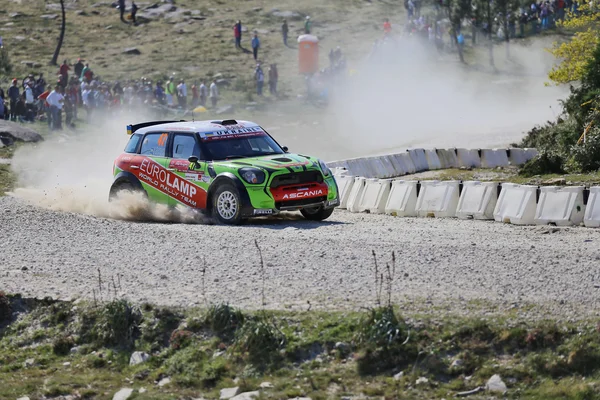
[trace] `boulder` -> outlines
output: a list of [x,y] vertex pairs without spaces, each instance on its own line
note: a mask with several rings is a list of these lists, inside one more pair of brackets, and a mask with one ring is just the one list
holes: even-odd
[[113,399],[114,400],[126,400],[130,397],[133,392],[133,389],[129,388],[123,388],[114,394]]
[[220,400],[226,400],[230,399],[235,396],[239,393],[239,387],[233,387],[231,388],[225,388],[220,390]]
[[301,20],[305,18],[305,16],[298,12],[292,11],[281,11],[277,9],[273,9],[272,11],[271,9],[271,15],[278,18],[292,20]]
[[140,55],[141,53],[141,51],[135,47],[131,47],[133,48],[128,48],[124,49],[123,54],[134,55]]
[[132,352],[129,363],[130,366],[137,365],[146,362],[150,357],[150,355],[144,352],[137,351],[133,353]]
[[486,385],[486,389],[490,392],[503,393],[507,391],[507,388],[505,383],[504,383],[499,375],[495,374],[487,381]]
[[25,61],[21,61],[21,64],[31,68],[37,68],[41,67],[41,64],[37,62],[26,60]]
[[7,140],[13,142],[17,141],[28,142],[38,142],[43,140],[42,136],[34,130],[27,127],[10,121],[0,120],[0,137],[3,141]]
[[165,377],[158,382],[158,386],[161,387],[162,387],[171,383],[171,379],[169,377]]
[[241,393],[231,398],[231,400],[252,400],[258,398],[260,395],[259,391],[250,391],[252,392],[247,392]]
[[43,14],[45,15],[41,15],[40,18],[48,20],[53,20],[57,18],[59,16],[56,14]]

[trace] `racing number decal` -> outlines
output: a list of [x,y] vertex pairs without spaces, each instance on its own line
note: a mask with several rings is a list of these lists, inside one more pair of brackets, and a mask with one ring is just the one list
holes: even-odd
[[162,133],[157,142],[159,147],[163,147],[167,144],[166,143],[168,137],[168,134],[166,133]]

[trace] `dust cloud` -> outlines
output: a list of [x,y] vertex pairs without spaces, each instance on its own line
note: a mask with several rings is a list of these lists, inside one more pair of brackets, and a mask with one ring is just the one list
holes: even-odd
[[467,147],[472,148],[503,147],[520,140],[527,130],[556,116],[560,109],[558,100],[565,97],[566,89],[546,86],[547,74],[554,60],[545,49],[551,46],[550,40],[537,39],[525,45],[510,43],[510,59],[507,59],[504,45],[495,46],[494,51],[496,69],[489,66],[487,48],[478,48],[478,54],[468,56],[467,65],[461,65],[456,54],[439,55],[433,44],[416,40],[402,39],[387,45],[356,68],[357,73],[351,77],[334,93],[330,111],[335,117],[333,126],[328,127],[339,147],[328,155],[330,160],[402,151],[409,147]]
[[[200,213],[187,207],[181,206],[174,208],[150,202],[140,193],[121,193],[115,201],[108,202],[108,196],[113,177],[112,172],[114,159],[122,152],[129,137],[126,133],[126,127],[131,121],[111,118],[111,120],[77,133],[51,133],[44,141],[33,146],[24,146],[18,149],[13,157],[12,168],[17,176],[17,187],[11,194],[38,206],[58,211],[76,213],[123,220],[191,223],[206,223],[207,219]],[[137,115],[135,122],[149,119]]]

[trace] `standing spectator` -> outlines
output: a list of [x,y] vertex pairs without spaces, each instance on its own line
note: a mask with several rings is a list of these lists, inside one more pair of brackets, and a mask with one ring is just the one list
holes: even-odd
[[208,90],[203,80],[199,88],[200,101],[200,105],[204,107],[206,106],[207,94]]
[[76,77],[81,78],[84,67],[85,67],[82,61],[85,61],[80,58],[78,58],[77,62],[74,66],[74,73]]
[[73,122],[74,110],[75,106],[70,96],[68,95],[64,97],[64,106],[63,106],[65,113],[65,126],[69,127],[70,128],[74,126]]
[[50,108],[51,122],[49,122],[49,126],[53,130],[61,129],[61,116],[60,112],[63,105],[64,99],[61,93],[61,89],[60,85],[56,85],[55,89],[50,93],[46,99]]
[[17,85],[17,78],[13,79],[12,84],[9,88],[8,91],[8,97],[10,101],[10,112],[11,120],[15,121],[17,119],[16,110],[16,105],[19,99],[20,93],[19,89]]
[[277,95],[278,72],[277,68],[277,64],[271,64],[271,65],[268,72],[269,80],[269,89],[271,94],[273,95]]
[[288,46],[287,42],[288,38],[289,28],[287,22],[288,21],[284,19],[281,27],[283,39],[283,42],[286,47]]
[[191,87],[192,95],[192,108],[194,109],[198,106],[199,102],[199,96],[198,83],[196,80]]
[[257,85],[257,94],[258,96],[262,96],[264,81],[264,73],[260,64],[257,64],[255,71],[255,77]]
[[156,85],[155,94],[157,101],[160,105],[165,105],[166,101],[166,98],[164,89],[162,86],[162,82],[159,80]]
[[168,79],[166,86],[166,94],[167,104],[170,108],[174,105],[174,101],[173,96],[176,95],[176,88],[172,77]]
[[213,79],[213,80],[210,86],[210,97],[213,109],[214,108],[216,108],[219,96],[219,93],[218,88],[216,83],[216,79]]
[[186,109],[187,103],[187,87],[183,80],[180,80],[180,82],[177,88],[178,103],[181,108]]
[[68,71],[71,69],[69,65],[67,60],[64,60],[62,65],[60,66],[59,73],[61,77],[60,79],[61,81],[61,86],[65,87],[68,83]]
[[131,18],[134,25],[134,26],[138,26],[137,25],[136,15],[139,8],[135,2],[136,1],[132,1],[131,12]]
[[310,16],[306,16],[305,25],[304,23],[304,28],[305,34],[310,34],[311,32],[312,23],[311,18]]
[[252,40],[251,43],[253,51],[254,60],[257,60],[258,58],[258,52],[260,45],[260,41],[258,37],[258,34],[255,32]]
[[5,105],[4,100],[1,96],[0,99],[0,120],[4,120],[5,118]]
[[120,14],[120,18],[122,22],[127,23],[127,22],[124,18],[125,8],[126,10],[125,1],[126,0],[118,0],[118,6]]
[[26,85],[25,92],[25,98],[26,116],[26,120],[30,122],[34,122],[34,117],[35,113],[33,87],[33,82],[31,81]]
[[386,36],[390,34],[392,29],[391,23],[390,23],[388,18],[386,18],[385,17],[383,26],[384,34]]
[[25,122],[27,114],[26,113],[25,96],[24,92],[22,95],[20,95],[16,103],[15,107],[15,111],[16,121],[21,122]]
[[44,91],[45,93],[46,82],[44,78],[42,73],[40,73],[39,77],[37,80],[35,84],[34,91],[34,97],[39,97]]
[[233,28],[234,32],[235,44],[236,48],[241,48],[241,23],[239,20],[234,26]]

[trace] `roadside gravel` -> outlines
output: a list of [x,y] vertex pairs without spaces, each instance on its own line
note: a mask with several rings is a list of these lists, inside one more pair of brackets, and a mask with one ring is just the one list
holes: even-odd
[[[343,309],[372,306],[375,298],[373,250],[377,253],[380,271],[390,262],[392,250],[396,253],[396,278],[392,300],[415,312],[445,311],[469,314],[474,309],[485,314],[497,309],[536,314],[540,318],[559,315],[575,319],[597,315],[600,303],[600,230],[579,228],[521,227],[490,222],[435,219],[397,218],[381,215],[355,214],[339,210],[325,223],[311,223],[296,217],[254,221],[239,227],[193,224],[141,223],[56,212],[34,207],[17,198],[0,196],[0,290],[36,297],[49,296],[61,298],[96,297],[108,298],[114,296],[113,277],[118,292],[133,300],[172,305],[204,304],[202,285],[203,257],[206,261],[205,290],[207,302],[224,302],[248,308],[260,308],[262,280],[258,253],[253,241],[258,240],[265,260],[265,294],[268,308],[306,309],[331,308]],[[99,295],[98,269],[102,278],[102,291]]]

